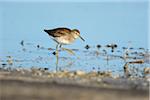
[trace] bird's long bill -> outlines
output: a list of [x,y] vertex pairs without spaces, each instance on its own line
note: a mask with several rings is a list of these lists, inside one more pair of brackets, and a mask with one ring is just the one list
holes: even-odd
[[79,36],[83,41],[85,41],[80,35]]

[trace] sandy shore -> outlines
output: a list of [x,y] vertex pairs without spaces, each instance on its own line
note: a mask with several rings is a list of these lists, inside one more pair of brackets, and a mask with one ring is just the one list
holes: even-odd
[[89,75],[85,73],[80,73],[73,75],[69,78],[70,73],[66,74],[66,72],[56,73],[46,72],[46,74],[38,75],[34,73],[34,74],[30,72],[20,73],[20,71],[11,71],[13,72],[7,71],[0,71],[0,99],[3,100],[148,100],[149,98],[149,83],[147,80],[143,79],[136,79],[118,78],[114,78],[107,76],[104,77],[100,76],[94,76],[94,75],[87,77]]

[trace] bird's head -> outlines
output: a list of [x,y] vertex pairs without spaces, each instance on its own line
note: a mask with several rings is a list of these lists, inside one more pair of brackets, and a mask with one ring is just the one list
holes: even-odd
[[82,39],[84,41],[85,41],[80,35],[80,31],[76,29],[73,29],[72,32],[72,36],[73,34],[74,38],[78,38],[78,37]]

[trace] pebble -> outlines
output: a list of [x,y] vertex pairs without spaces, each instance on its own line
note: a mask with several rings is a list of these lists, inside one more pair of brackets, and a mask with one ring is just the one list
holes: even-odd
[[6,67],[8,65],[4,63],[3,62],[2,67]]
[[56,55],[56,52],[51,53],[54,55]]
[[40,45],[37,45],[37,48],[40,48]]
[[79,75],[80,76],[85,75],[85,72],[80,70],[76,70],[78,71],[75,71],[75,75]]
[[98,49],[102,47],[102,46],[98,44],[97,47]]
[[150,67],[145,67],[144,70],[144,74],[150,74]]
[[89,45],[86,45],[85,48],[86,49],[88,50],[90,47]]
[[35,68],[31,68],[31,70],[32,74],[36,76],[36,75],[41,76],[42,76],[42,73],[39,69]]
[[24,45],[24,41],[23,39],[20,43],[23,47]]

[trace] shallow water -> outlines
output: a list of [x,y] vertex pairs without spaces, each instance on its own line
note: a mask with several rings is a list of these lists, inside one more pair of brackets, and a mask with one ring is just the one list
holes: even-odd
[[[146,2],[115,2],[95,2],[91,3],[85,2],[80,3],[64,2],[38,2],[34,2],[29,2],[6,2],[4,1],[0,2],[0,62],[0,67],[20,68],[29,68],[33,67],[38,68],[47,68],[51,71],[56,71],[56,57],[52,54],[56,49],[48,50],[48,48],[55,48],[55,44],[48,36],[43,30],[46,29],[51,29],[59,27],[67,27],[72,29],[76,28],[80,30],[81,36],[85,39],[85,43],[79,40],[77,40],[74,44],[64,47],[74,49],[75,55],[71,55],[64,51],[60,51],[59,58],[59,63],[58,65],[60,70],[68,70],[72,71],[77,70],[82,70],[87,72],[94,71],[111,71],[115,73],[123,74],[124,70],[123,67],[127,61],[133,61],[141,59],[145,61],[145,63],[139,64],[130,64],[131,68],[134,67],[140,69],[137,71],[143,73],[143,68],[150,66],[149,62],[149,51],[146,49],[149,48],[148,41],[148,20],[149,16],[147,12],[148,10],[148,3]],[[110,43],[115,43],[119,46],[112,53],[110,48],[104,47]],[[88,50],[84,48],[88,44],[91,46]],[[99,49],[95,46],[99,44],[103,46]],[[24,42],[21,46],[20,42],[23,40]],[[124,55],[128,52],[128,56]],[[39,48],[36,46],[39,45]]]
[[[150,66],[149,55],[148,51],[145,50],[140,48],[135,49],[131,48],[127,50],[121,49],[119,46],[113,50],[115,51],[113,53],[110,48],[103,46],[101,48],[97,48],[96,46],[89,46],[92,48],[85,49],[87,48],[79,49],[72,49],[75,54],[75,55],[70,54],[66,51],[62,50],[59,51],[59,59],[58,66],[59,70],[67,70],[71,71],[82,70],[87,72],[96,71],[101,71],[101,72],[105,71],[109,71],[115,74],[123,75],[124,71],[124,68],[123,68],[126,63],[127,62],[140,60],[144,60],[145,62],[141,64],[131,64],[129,65],[131,70],[137,74],[138,76],[142,76],[143,70],[145,68]],[[33,68],[47,68],[51,71],[55,71],[56,69],[56,57],[53,53],[55,52],[55,49],[49,48],[44,47],[39,45],[39,46],[33,43],[24,43],[24,45],[22,45],[18,43],[19,45],[18,50],[15,50],[3,53],[3,54],[0,59],[0,66],[4,68],[8,68],[9,67],[13,69],[14,68],[28,68],[26,69]],[[128,50],[128,57],[127,54],[125,59],[125,52],[127,52]]]

